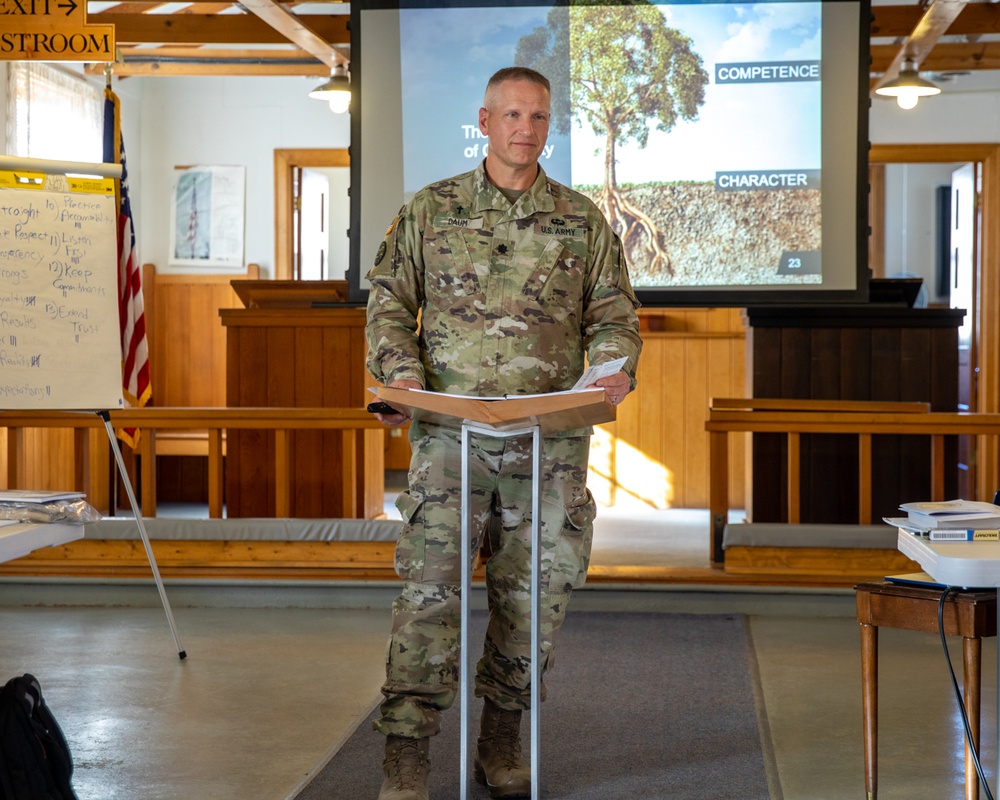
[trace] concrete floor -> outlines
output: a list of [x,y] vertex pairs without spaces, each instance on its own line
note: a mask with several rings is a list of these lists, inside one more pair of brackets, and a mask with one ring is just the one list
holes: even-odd
[[[167,581],[167,593],[186,660],[180,659],[153,581],[83,582],[35,582],[0,579],[0,676],[34,673],[70,744],[76,769],[74,784],[81,800],[280,800],[293,797],[377,703],[394,583],[292,582],[261,584]],[[773,800],[857,800],[864,797],[859,636],[851,590],[592,586],[575,593],[573,609],[748,614],[778,774]],[[961,728],[947,666],[937,636],[884,629],[880,633],[880,799],[887,800],[964,798]],[[707,564],[707,512],[659,512],[622,508],[599,517],[593,563],[619,563],[625,552],[642,553],[647,563]],[[990,639],[984,645],[983,760],[991,787],[996,773],[996,644]],[[961,675],[960,642],[949,647],[956,670]]]
[[[167,585],[185,660],[179,658],[155,590],[140,584],[5,584],[0,585],[1,675],[35,673],[70,743],[76,768],[74,783],[81,800],[275,800],[292,797],[374,705],[381,677],[392,585],[267,587]],[[783,800],[853,800],[864,797],[858,635],[850,594],[686,591],[582,590],[575,600],[577,609],[623,608],[710,613],[741,612],[749,614],[780,785]],[[884,800],[963,798],[961,737],[946,667],[937,637],[883,629],[881,634],[880,797]],[[991,786],[995,769],[995,647],[985,646],[984,757]]]

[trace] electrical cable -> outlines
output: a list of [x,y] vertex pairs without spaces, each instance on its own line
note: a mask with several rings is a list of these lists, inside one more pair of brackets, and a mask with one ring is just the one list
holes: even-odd
[[938,619],[939,633],[951,679],[964,727],[966,739],[974,762],[980,785],[983,789],[987,800],[994,800],[981,765],[978,750],[974,741],[961,689],[954,671],[944,630],[944,608],[948,595],[954,592],[960,591],[960,587],[946,587],[942,592],[938,606]]

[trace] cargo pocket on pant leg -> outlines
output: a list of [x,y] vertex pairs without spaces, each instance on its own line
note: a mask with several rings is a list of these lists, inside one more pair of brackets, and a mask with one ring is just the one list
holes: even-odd
[[593,521],[596,515],[596,504],[588,488],[579,500],[565,507],[564,519],[559,538],[554,547],[549,577],[548,590],[555,593],[566,593],[584,584],[589,563],[593,534]]
[[425,543],[423,513],[424,496],[420,493],[410,490],[405,490],[399,494],[394,504],[400,513],[404,523],[395,546],[394,557],[394,568],[400,578],[407,581],[422,581],[425,557]]

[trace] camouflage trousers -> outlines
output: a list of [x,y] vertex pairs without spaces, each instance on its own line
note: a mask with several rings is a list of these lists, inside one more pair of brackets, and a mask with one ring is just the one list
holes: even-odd
[[[393,607],[393,624],[388,649],[381,715],[373,727],[383,734],[417,738],[437,734],[441,713],[454,703],[458,686],[460,635],[461,533],[461,431],[427,426],[428,434],[414,440],[408,488],[396,501],[405,523],[396,547],[395,568],[405,584]],[[472,553],[477,553],[484,535],[489,537],[490,554],[486,567],[489,619],[482,656],[477,665],[475,695],[488,697],[501,708],[521,711],[530,707],[532,437],[503,439],[473,435],[470,449]],[[542,439],[541,522],[542,549],[540,642],[543,674],[552,664],[554,637],[563,620],[571,591],[584,583],[589,560],[596,504],[586,486],[589,436]]]

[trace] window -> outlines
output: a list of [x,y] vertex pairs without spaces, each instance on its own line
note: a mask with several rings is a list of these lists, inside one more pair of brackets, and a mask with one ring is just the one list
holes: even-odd
[[21,157],[42,158],[67,161],[100,162],[103,157],[103,91],[82,77],[49,64],[41,63],[12,62],[8,64],[7,111],[7,154]]

